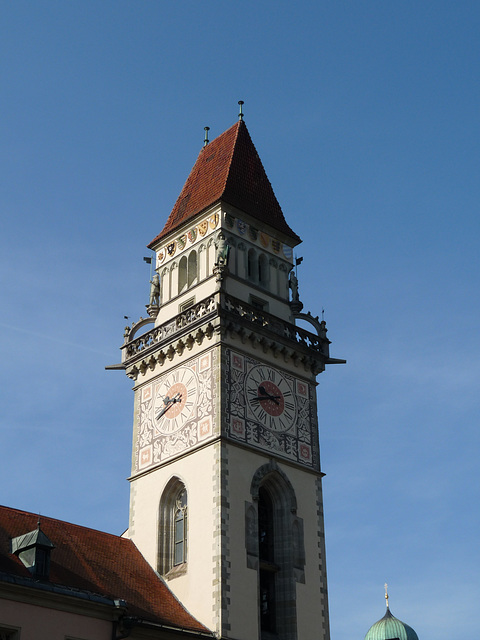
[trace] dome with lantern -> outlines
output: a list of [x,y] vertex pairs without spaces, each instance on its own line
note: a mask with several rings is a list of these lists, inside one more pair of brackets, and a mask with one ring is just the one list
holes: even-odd
[[387,607],[385,615],[373,625],[370,628],[365,636],[364,640],[418,640],[418,636],[413,628],[396,618],[391,612],[389,606],[389,598],[387,590],[386,591],[385,597]]

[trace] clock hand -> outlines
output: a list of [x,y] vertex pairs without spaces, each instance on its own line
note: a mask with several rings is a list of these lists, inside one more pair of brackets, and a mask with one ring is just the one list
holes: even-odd
[[160,419],[165,413],[168,409],[170,405],[171,404],[166,404],[156,415],[156,420]]
[[163,416],[172,404],[176,403],[181,401],[181,394],[178,392],[176,395],[171,398],[168,396],[164,396],[166,397],[162,400],[165,406],[156,414],[156,418],[157,420]]
[[266,400],[271,400],[277,404],[279,404],[277,401],[277,399],[281,398],[281,396],[256,396],[258,397],[254,397],[249,401],[254,402],[254,401],[258,402]]
[[258,397],[259,400],[266,399],[270,399],[274,401],[277,405],[279,404],[278,399],[281,396],[274,396],[268,393],[264,387],[260,386],[258,390],[260,394],[265,397]]

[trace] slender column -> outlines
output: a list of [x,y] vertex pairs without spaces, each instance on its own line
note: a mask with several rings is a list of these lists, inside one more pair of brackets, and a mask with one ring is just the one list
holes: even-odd
[[284,263],[280,263],[278,271],[278,295],[285,298],[288,302],[289,296],[288,275],[288,271],[287,267]]
[[200,281],[205,279],[207,276],[207,249],[205,245],[201,244],[198,250],[198,276]]
[[213,238],[209,238],[207,245],[207,276],[211,276],[215,262],[215,255],[216,251],[214,242]]
[[170,299],[178,295],[178,276],[179,272],[178,265],[175,261],[171,266],[170,271]]
[[272,293],[278,295],[279,291],[278,272],[278,261],[274,258],[270,258],[269,263],[269,288]]

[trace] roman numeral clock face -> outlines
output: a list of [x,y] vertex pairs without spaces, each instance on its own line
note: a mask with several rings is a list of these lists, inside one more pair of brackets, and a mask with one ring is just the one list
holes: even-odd
[[156,390],[154,401],[154,415],[156,427],[160,433],[169,434],[173,433],[181,429],[192,416],[194,410],[197,402],[198,390],[198,383],[196,375],[190,368],[184,367],[180,367],[165,377]]
[[287,381],[280,372],[265,365],[259,365],[252,368],[245,378],[245,392],[248,405],[256,420],[270,429],[275,431],[286,432],[294,426],[296,417],[296,406],[295,397]]

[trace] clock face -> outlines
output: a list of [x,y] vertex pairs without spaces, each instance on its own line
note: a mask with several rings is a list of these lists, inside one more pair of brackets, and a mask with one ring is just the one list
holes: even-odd
[[285,377],[277,370],[265,365],[257,365],[250,370],[245,379],[245,393],[248,405],[256,420],[270,429],[277,431],[287,431],[294,426],[296,418],[296,406],[295,397]]
[[164,434],[171,434],[181,429],[191,417],[197,403],[198,389],[198,381],[195,373],[190,367],[180,367],[166,376],[158,386],[155,392],[154,405],[154,418],[157,431]]

